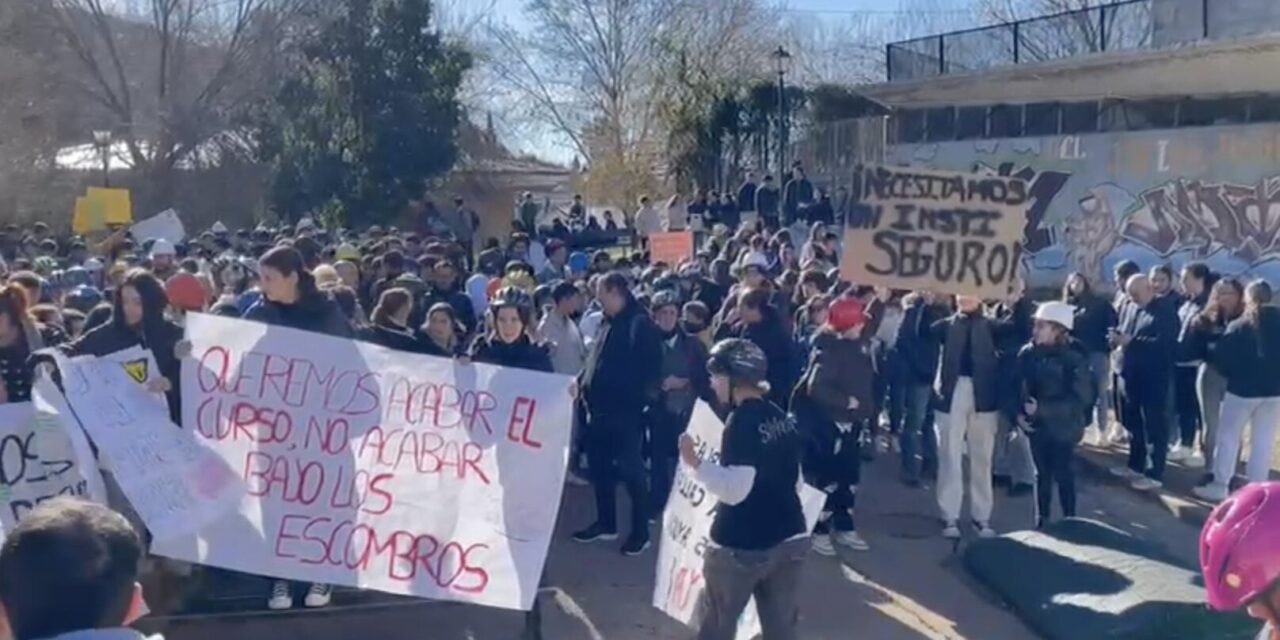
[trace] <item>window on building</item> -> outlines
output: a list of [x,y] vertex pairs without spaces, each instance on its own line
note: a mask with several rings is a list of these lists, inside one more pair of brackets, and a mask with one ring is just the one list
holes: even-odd
[[1012,105],[994,105],[990,107],[988,118],[988,136],[992,138],[1021,137],[1022,133],[1022,110],[1020,106]]
[[894,128],[897,133],[897,143],[902,144],[917,143],[925,141],[925,114],[923,110],[915,109],[903,109],[898,111],[895,117],[896,124]]
[[1061,104],[1061,134],[1068,135],[1097,132],[1099,128],[1099,103],[1094,101]]
[[986,136],[987,107],[981,107],[968,106],[958,108],[957,113],[956,138],[962,140],[980,139]]
[[1249,122],[1275,122],[1280,121],[1280,96],[1259,96],[1250,100],[1249,109]]
[[1192,98],[1182,101],[1178,109],[1178,121],[1177,126],[1182,127],[1207,126],[1243,123],[1247,121],[1249,100],[1241,97],[1209,99]]
[[1109,119],[1109,123],[1113,128],[1107,129],[1115,131],[1156,129],[1173,128],[1176,124],[1177,102],[1169,100],[1147,100],[1143,101],[1120,101],[1113,110],[1118,116]]
[[931,141],[948,141],[956,139],[956,110],[952,107],[941,107],[939,108],[931,108],[926,111],[926,140]]
[[1025,105],[1024,114],[1024,134],[1030,136],[1058,135],[1060,124],[1061,105],[1057,103],[1033,103]]

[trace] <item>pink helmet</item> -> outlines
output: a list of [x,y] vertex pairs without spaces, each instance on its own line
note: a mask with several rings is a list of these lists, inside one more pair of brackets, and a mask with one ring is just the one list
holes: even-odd
[[1210,606],[1221,611],[1239,610],[1265,593],[1280,577],[1280,491],[1280,482],[1251,483],[1232,495],[1212,512],[1201,533],[1199,554]]

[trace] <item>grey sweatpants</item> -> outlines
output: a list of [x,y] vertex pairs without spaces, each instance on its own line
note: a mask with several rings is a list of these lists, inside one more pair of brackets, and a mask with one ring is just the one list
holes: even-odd
[[740,617],[750,599],[754,596],[762,630],[762,640],[795,640],[798,636],[798,590],[802,568],[810,546],[809,537],[787,541],[771,549],[755,551],[708,547],[703,568],[706,586],[700,605],[698,640],[733,640],[736,636]]
[[1214,467],[1214,457],[1216,445],[1216,437],[1220,420],[1220,410],[1226,391],[1226,380],[1213,366],[1203,362],[1199,367],[1197,382],[1197,390],[1202,416],[1202,451],[1205,462],[1205,469],[1211,471]]

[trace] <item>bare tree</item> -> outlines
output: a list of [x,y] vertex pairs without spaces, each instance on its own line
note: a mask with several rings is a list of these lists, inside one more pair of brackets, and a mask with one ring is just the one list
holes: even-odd
[[115,4],[106,0],[34,0],[44,27],[77,63],[64,80],[105,115],[96,128],[110,128],[126,150],[123,162],[145,177],[152,197],[162,204],[171,194],[173,171],[181,165],[215,160],[219,153],[245,150],[247,140],[236,134],[236,120],[249,106],[269,92],[282,41],[287,39],[290,18],[311,6],[308,0],[148,0],[142,19],[120,17]]
[[1016,30],[1009,28],[1004,33],[992,32],[993,37],[999,37],[1005,55],[1011,59],[1015,51],[1019,61],[1044,61],[1110,50],[1139,48],[1149,43],[1152,33],[1152,18],[1148,2],[1104,7],[1096,0],[1036,0],[1032,2],[1017,2],[1013,0],[979,0],[978,7],[985,20],[993,24],[1008,24],[1023,20]]

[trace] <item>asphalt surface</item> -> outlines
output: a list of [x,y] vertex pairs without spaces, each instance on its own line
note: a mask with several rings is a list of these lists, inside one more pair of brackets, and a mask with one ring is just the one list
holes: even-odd
[[[859,530],[872,546],[871,552],[842,552],[840,560],[811,553],[802,587],[800,637],[806,640],[933,640],[938,639],[1029,640],[1037,637],[990,594],[984,592],[964,573],[959,554],[963,547],[941,538],[932,490],[907,488],[897,481],[895,456],[884,454],[865,471],[857,514]],[[650,606],[655,570],[656,548],[632,559],[619,554],[618,542],[581,545],[569,539],[570,532],[589,523],[594,515],[589,488],[567,487],[559,523],[560,533],[550,551],[542,636],[549,640],[623,640],[692,638],[692,633]],[[514,640],[521,637],[525,617],[521,613],[447,603],[377,599],[348,607],[279,613],[247,612],[228,615],[154,619],[147,625],[173,639],[245,640],[295,638],[314,640],[357,638],[435,640]],[[1196,529],[1175,519],[1166,509],[1122,487],[1085,478],[1081,478],[1079,515],[1097,519],[1152,541],[1184,560],[1194,559]],[[999,491],[993,525],[1001,533],[1031,526],[1032,497],[1009,498]]]

